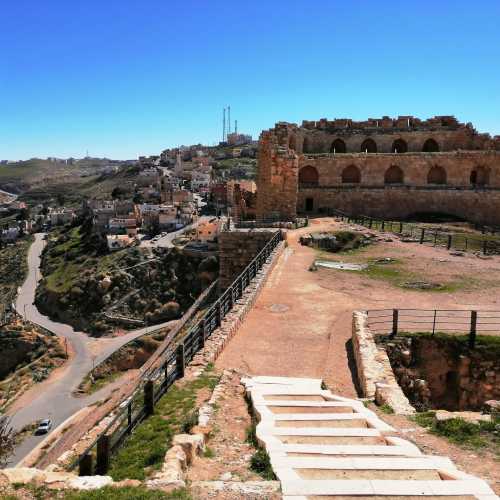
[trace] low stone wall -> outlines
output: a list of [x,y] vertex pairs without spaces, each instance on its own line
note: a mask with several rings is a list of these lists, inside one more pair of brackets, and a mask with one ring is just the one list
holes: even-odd
[[406,397],[397,382],[391,367],[386,351],[377,347],[374,337],[367,324],[367,313],[356,310],[353,314],[352,334],[353,348],[359,382],[364,398],[374,398],[379,405],[387,404],[398,414],[413,414],[415,410]]

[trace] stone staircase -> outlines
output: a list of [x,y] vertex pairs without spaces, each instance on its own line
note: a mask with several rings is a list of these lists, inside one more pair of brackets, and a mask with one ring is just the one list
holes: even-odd
[[372,500],[389,498],[393,500],[431,499],[454,500],[471,499],[492,500],[498,498],[484,481],[459,471],[448,457],[425,455],[411,442],[395,436],[396,431],[358,401],[337,396],[321,388],[321,380],[277,377],[254,377],[243,380],[258,420],[257,438],[269,455],[274,471],[281,483],[284,500]]

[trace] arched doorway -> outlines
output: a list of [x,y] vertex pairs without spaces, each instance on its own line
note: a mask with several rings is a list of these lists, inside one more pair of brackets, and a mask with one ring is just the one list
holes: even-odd
[[361,181],[361,173],[358,167],[354,165],[346,166],[342,172],[342,183],[347,184],[359,184]]
[[405,153],[408,151],[408,147],[406,142],[402,139],[398,139],[393,142],[392,147],[392,152],[395,153]]
[[399,166],[393,165],[386,170],[384,178],[384,183],[389,185],[396,184],[404,184],[404,174],[402,170]]
[[425,141],[423,145],[422,151],[425,152],[439,152],[439,145],[435,140],[430,138]]
[[474,168],[471,172],[470,177],[470,183],[474,186],[479,186],[477,187],[485,186],[489,184],[489,170],[482,166]]
[[303,141],[303,144],[302,151],[304,154],[311,153],[311,145],[310,141],[308,137],[305,137]]
[[317,169],[313,166],[308,165],[303,167],[299,171],[299,187],[314,187],[318,185],[319,181],[319,175]]
[[346,153],[346,146],[345,142],[341,139],[336,139],[332,144],[330,150],[331,153],[340,154]]
[[360,150],[361,152],[372,153],[377,153],[377,146],[374,140],[372,139],[365,139],[361,145]]
[[437,166],[432,166],[428,173],[427,180],[427,184],[435,184],[442,185],[447,183],[447,175],[446,171],[443,167]]

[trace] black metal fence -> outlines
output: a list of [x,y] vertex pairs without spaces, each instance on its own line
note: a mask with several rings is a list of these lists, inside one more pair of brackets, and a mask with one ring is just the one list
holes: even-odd
[[368,326],[374,334],[389,335],[394,337],[399,333],[412,333],[429,332],[433,334],[437,332],[460,334],[465,334],[469,336],[469,347],[474,348],[477,334],[490,335],[500,334],[500,311],[485,310],[481,311],[473,310],[436,310],[414,309],[382,309],[367,311],[368,321]]
[[105,474],[108,470],[111,456],[119,447],[123,441],[141,421],[153,413],[155,404],[176,380],[184,376],[185,367],[205,344],[205,342],[221,324],[227,314],[238,300],[242,298],[245,290],[257,275],[282,239],[282,231],[278,231],[234,281],[190,328],[180,341],[174,342],[175,337],[178,336],[178,331],[171,332],[148,362],[130,396],[121,403],[114,418],[83,453],[70,465],[69,470],[79,467],[79,475]]
[[308,226],[308,218],[306,217],[304,218],[297,218],[293,220],[286,221],[279,218],[261,218],[249,220],[244,219],[240,218],[234,218],[234,224],[236,228],[244,229],[263,228],[290,229],[295,229]]
[[477,236],[464,232],[449,232],[434,228],[430,228],[424,227],[420,224],[400,221],[391,221],[364,216],[350,216],[335,210],[333,214],[349,222],[359,224],[371,229],[398,234],[421,244],[430,244],[434,246],[443,246],[450,250],[452,249],[460,251],[476,251],[485,254],[500,254],[500,239],[493,239],[486,236]]

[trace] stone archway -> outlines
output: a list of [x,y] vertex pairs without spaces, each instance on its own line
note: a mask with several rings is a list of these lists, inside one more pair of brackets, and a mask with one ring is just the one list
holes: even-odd
[[318,185],[319,181],[319,175],[317,169],[313,166],[310,165],[302,167],[299,171],[299,186],[304,187],[313,187]]
[[404,153],[408,152],[408,146],[406,142],[402,139],[396,139],[393,143],[391,152],[396,153]]
[[330,151],[332,153],[339,154],[343,154],[347,152],[346,144],[343,140],[338,138],[339,139],[334,140],[331,146]]
[[384,177],[384,183],[389,185],[398,184],[404,184],[404,174],[401,168],[397,165],[393,165],[386,170]]
[[427,180],[427,184],[437,184],[442,185],[447,183],[447,172],[443,167],[439,166],[434,166],[429,169]]
[[347,184],[359,184],[361,181],[361,173],[358,167],[354,165],[349,165],[343,169],[342,174],[342,183]]
[[377,153],[377,145],[373,139],[369,138],[365,140],[364,140],[360,148],[360,152],[371,153]]
[[422,150],[424,152],[439,152],[440,150],[439,145],[434,139],[430,138],[424,142]]

